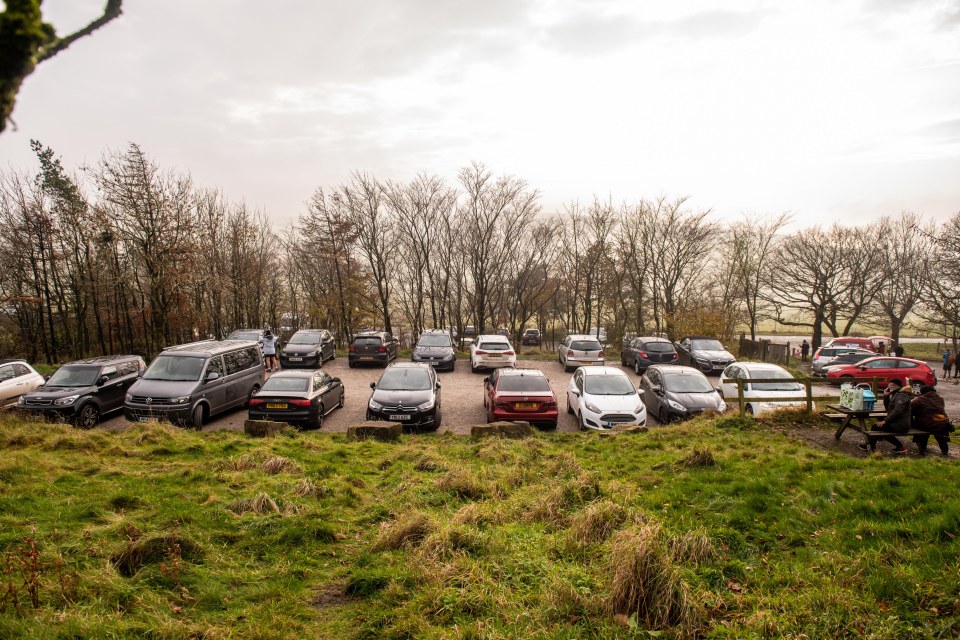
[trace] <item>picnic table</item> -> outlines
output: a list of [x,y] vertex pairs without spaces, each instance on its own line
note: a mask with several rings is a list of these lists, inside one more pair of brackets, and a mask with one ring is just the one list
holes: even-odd
[[869,446],[873,446],[869,434],[876,433],[871,431],[867,428],[866,421],[867,418],[884,418],[887,411],[874,409],[870,410],[858,410],[850,409],[841,405],[828,404],[827,407],[843,416],[841,424],[835,434],[835,439],[839,440],[844,432],[848,427],[859,431],[863,436],[865,443]]

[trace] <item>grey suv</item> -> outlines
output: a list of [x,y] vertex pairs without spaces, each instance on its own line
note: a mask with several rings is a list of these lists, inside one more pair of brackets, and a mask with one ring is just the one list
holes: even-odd
[[396,359],[398,346],[397,341],[391,334],[385,332],[365,331],[355,335],[349,347],[348,360],[348,366],[352,368],[361,363],[378,363],[386,367],[390,361]]
[[138,381],[129,389],[124,406],[126,418],[132,421],[163,419],[200,428],[207,418],[236,407],[246,406],[248,401],[261,387],[265,377],[262,350],[256,342],[244,341],[218,341],[210,340],[170,347],[161,352]]

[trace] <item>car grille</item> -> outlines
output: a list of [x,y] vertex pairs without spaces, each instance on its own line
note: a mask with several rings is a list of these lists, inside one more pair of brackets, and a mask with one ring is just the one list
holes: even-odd
[[139,404],[171,404],[171,398],[167,397],[153,397],[141,396],[133,395],[131,401],[131,402]]
[[717,368],[724,368],[731,363],[731,361],[719,360],[711,360],[710,363],[712,367]]
[[600,421],[606,423],[619,423],[636,422],[637,418],[631,414],[605,414],[600,417]]
[[48,399],[41,399],[25,398],[25,404],[33,406],[47,406],[52,404],[52,400]]

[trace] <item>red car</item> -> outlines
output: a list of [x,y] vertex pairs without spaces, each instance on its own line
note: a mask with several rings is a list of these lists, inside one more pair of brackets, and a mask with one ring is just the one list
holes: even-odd
[[890,379],[896,378],[906,384],[908,378],[912,384],[921,384],[936,385],[937,379],[932,369],[923,361],[908,358],[886,357],[873,357],[857,363],[830,370],[827,374],[827,379],[837,384],[865,379],[877,378],[879,387],[884,388]]
[[541,371],[532,369],[503,368],[495,370],[489,377],[484,378],[484,403],[488,422],[523,420],[542,427],[556,428],[558,417],[558,406],[557,399],[550,386],[549,381]]

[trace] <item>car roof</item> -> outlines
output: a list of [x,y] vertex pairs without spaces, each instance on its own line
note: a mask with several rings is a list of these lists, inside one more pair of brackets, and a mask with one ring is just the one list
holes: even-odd
[[890,356],[883,356],[879,354],[873,357],[865,359],[861,363],[869,361],[882,359],[886,360],[905,361],[914,363],[927,364],[925,361],[913,358],[900,357]]
[[273,373],[270,378],[280,377],[281,378],[311,378],[320,370],[302,369],[286,369]]
[[231,351],[235,349],[246,347],[259,347],[258,342],[247,340],[207,340],[167,347],[163,349],[162,354],[190,354],[204,356],[209,356],[216,355]]
[[540,331],[539,329],[535,328],[528,328],[524,330],[526,334],[527,333],[531,332],[535,332],[539,333]]
[[739,366],[750,372],[773,371],[783,371],[789,373],[782,367],[776,364],[759,362],[735,362],[734,365]]
[[577,340],[592,340],[597,341],[597,335],[585,334],[571,334],[566,337]]
[[19,362],[26,363],[26,359],[22,358],[11,358],[7,359],[0,359],[0,365],[15,363]]
[[619,375],[625,377],[628,375],[620,368],[604,366],[597,367],[595,366],[590,367],[581,367],[583,374],[592,376],[597,375]]
[[482,341],[508,342],[509,342],[508,337],[503,335],[497,334],[482,334],[476,337]]
[[636,339],[645,342],[657,342],[661,343],[672,344],[672,343],[669,339],[653,336],[635,336],[631,339]]
[[545,377],[545,374],[541,370],[537,369],[527,368],[506,367],[499,369],[499,375],[502,376],[506,375],[517,376],[538,376]]
[[431,370],[434,368],[430,365],[425,363],[403,362],[395,362],[388,365],[387,369],[394,368],[401,368],[422,369]]
[[294,333],[294,335],[304,333],[320,333],[326,330],[322,329],[300,329]]
[[648,367],[648,371],[651,369],[655,369],[665,374],[669,373],[672,374],[697,374],[704,375],[700,371],[692,367],[680,365],[655,364]]
[[102,356],[77,360],[66,363],[61,366],[80,365],[102,365],[125,361],[136,358],[140,358],[140,356],[132,355],[120,355],[116,356]]
[[353,336],[356,337],[382,336],[387,333],[383,331],[375,331],[371,330],[369,331],[360,331]]
[[240,332],[256,332],[263,333],[264,331],[263,329],[251,328],[238,328],[231,331],[231,333]]

